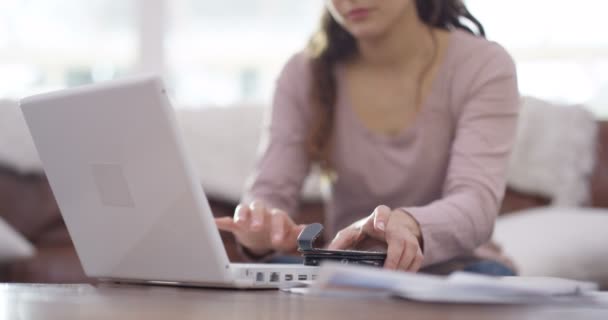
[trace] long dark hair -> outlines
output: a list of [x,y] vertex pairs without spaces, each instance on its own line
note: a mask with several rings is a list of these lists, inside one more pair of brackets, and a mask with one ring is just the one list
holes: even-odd
[[[310,158],[324,169],[329,169],[330,138],[333,130],[334,112],[337,95],[337,86],[334,72],[334,68],[337,63],[353,57],[357,52],[357,46],[356,39],[349,33],[332,17],[330,13],[326,10],[322,18],[319,30],[314,34],[309,43],[308,50],[312,57],[311,65],[312,71],[310,95],[314,114],[308,141],[308,154]],[[446,30],[461,29],[475,35],[485,37],[485,32],[482,25],[468,10],[462,0],[415,0],[416,7],[419,17],[427,26]],[[476,27],[475,31],[470,27]]]

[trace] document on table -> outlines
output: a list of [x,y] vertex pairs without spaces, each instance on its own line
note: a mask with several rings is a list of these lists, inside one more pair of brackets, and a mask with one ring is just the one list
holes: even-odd
[[531,304],[552,301],[566,297],[573,297],[582,296],[597,290],[598,286],[594,283],[577,281],[558,278],[534,277],[492,277],[468,273],[458,272],[448,276],[439,276],[389,271],[375,268],[334,264],[328,264],[321,267],[317,280],[306,290],[300,289],[290,291],[295,292],[328,295],[342,295],[346,292],[355,292],[361,296],[366,289],[370,294],[377,295],[382,293],[417,301],[451,303]]

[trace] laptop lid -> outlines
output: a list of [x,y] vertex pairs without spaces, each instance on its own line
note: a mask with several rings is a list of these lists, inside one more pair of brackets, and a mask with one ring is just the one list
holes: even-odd
[[140,77],[86,86],[27,98],[21,102],[21,107],[43,164],[48,179],[86,274],[91,277],[103,278],[184,282],[221,283],[232,281],[228,258],[194,167],[188,161],[173,112],[161,81],[155,77]]

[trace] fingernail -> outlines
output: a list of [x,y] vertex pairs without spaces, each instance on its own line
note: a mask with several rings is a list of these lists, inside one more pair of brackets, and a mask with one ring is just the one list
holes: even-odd
[[377,224],[377,228],[382,231],[385,231],[385,223],[383,222],[378,222]]

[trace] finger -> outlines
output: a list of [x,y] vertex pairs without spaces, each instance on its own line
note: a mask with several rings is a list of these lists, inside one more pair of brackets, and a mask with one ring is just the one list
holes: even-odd
[[409,266],[408,271],[413,272],[418,272],[420,269],[422,265],[424,257],[420,248],[418,248],[415,258],[411,265]]
[[348,248],[352,248],[356,243],[359,236],[362,232],[357,228],[349,227],[339,232],[336,236],[332,241],[328,247],[329,250],[343,250]]
[[373,224],[374,222],[374,230],[378,232],[384,233],[386,229],[391,212],[390,208],[384,205],[381,205],[376,208],[373,213],[374,219]]
[[305,224],[295,225],[295,222],[294,224],[291,228],[290,233],[290,235],[294,235],[295,238],[297,238],[302,231],[307,225]]
[[387,254],[387,259],[386,257],[384,268],[391,270],[396,270],[399,264],[405,246],[405,242],[401,240],[392,239],[387,241],[388,245]]
[[249,207],[241,204],[236,207],[234,217],[234,222],[241,226],[246,226],[248,222],[250,219],[250,215],[251,213]]
[[298,245],[297,244],[297,238],[300,233],[307,225],[295,225],[287,214],[287,220],[285,220],[285,232],[284,236],[282,240],[279,244],[275,245],[275,250],[283,252],[292,252],[297,249]]
[[235,223],[232,217],[222,217],[220,218],[215,218],[215,221],[216,225],[220,230],[233,232],[236,227]]
[[307,225],[308,224],[296,224],[290,216],[286,213],[284,213],[285,219],[284,218],[285,225],[284,223],[285,229],[285,237],[293,237],[297,238],[301,232]]
[[271,230],[272,244],[276,247],[280,245],[285,237],[286,227],[287,221],[287,215],[284,211],[277,209],[273,209],[271,212]]
[[286,224],[286,228],[284,238],[284,244],[288,247],[297,247],[297,239],[302,230],[308,225],[304,224],[296,225],[290,218],[290,221]]
[[263,227],[264,223],[264,218],[266,210],[264,205],[263,203],[258,201],[254,201],[250,206],[251,217],[250,226],[250,230],[255,231],[261,231]]
[[418,248],[415,243],[407,241],[406,240],[406,245],[404,246],[404,250],[402,254],[402,256],[399,263],[397,267],[398,270],[408,271],[416,256]]

